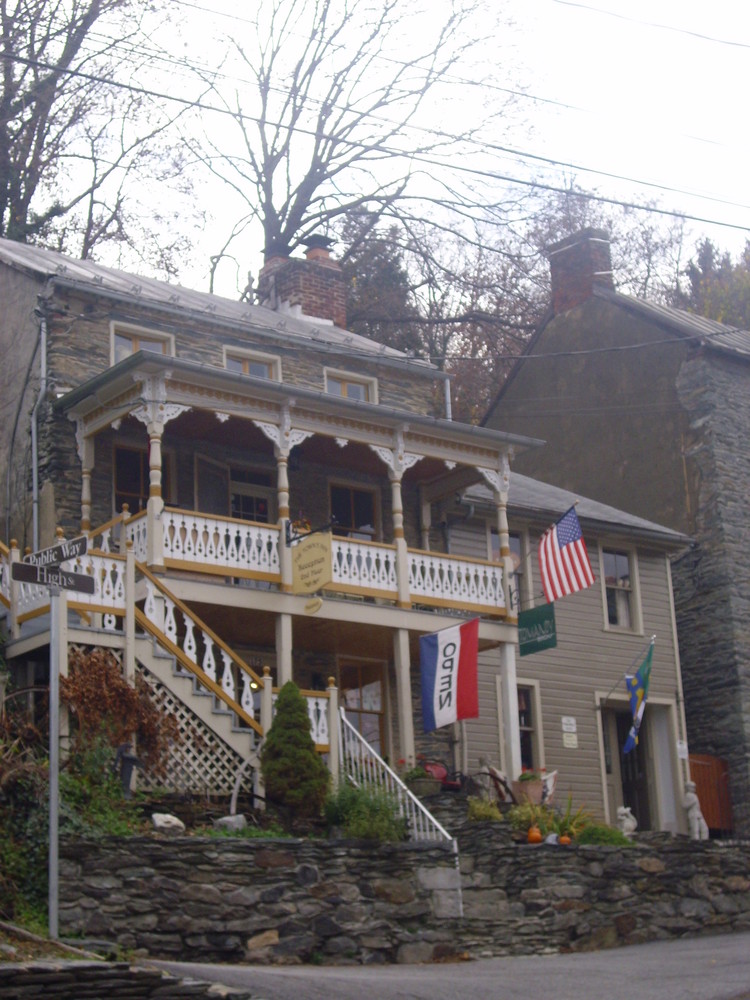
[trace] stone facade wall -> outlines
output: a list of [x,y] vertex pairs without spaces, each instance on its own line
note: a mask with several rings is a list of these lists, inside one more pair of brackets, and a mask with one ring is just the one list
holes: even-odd
[[725,359],[713,352],[707,355],[699,353],[683,365],[677,384],[681,403],[691,418],[688,456],[697,470],[697,498],[696,547],[675,564],[673,576],[690,749],[695,753],[713,754],[728,760],[735,832],[742,837],[750,836],[750,685],[748,681],[750,646],[747,623],[750,618],[750,566],[745,552],[748,526],[747,497],[750,486],[750,454],[746,445],[750,421],[750,365]]
[[65,842],[61,847],[61,933],[92,935],[150,955],[200,961],[371,963],[430,961],[466,953],[472,957],[587,949],[698,934],[750,929],[750,844],[697,843],[668,835],[642,835],[630,848],[531,846],[512,842],[507,824],[464,824],[459,834],[463,916],[459,916],[455,859],[449,848],[439,845],[379,845],[367,842],[185,838],[170,840],[144,838],[108,843]]

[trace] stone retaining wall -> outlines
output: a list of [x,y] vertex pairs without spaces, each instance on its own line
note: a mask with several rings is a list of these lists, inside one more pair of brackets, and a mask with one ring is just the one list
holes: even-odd
[[0,1000],[38,1000],[41,996],[48,1000],[79,1000],[83,997],[105,997],[110,1000],[214,1000],[218,997],[230,997],[234,1000],[250,1000],[251,994],[245,991],[220,989],[214,984],[175,978],[158,971],[134,967],[124,963],[99,963],[91,961],[37,961],[25,963],[0,963]]
[[750,844],[697,843],[667,835],[641,835],[630,848],[514,844],[507,824],[465,824],[459,835],[463,915],[459,915],[455,858],[448,847],[417,845],[381,845],[365,842],[281,840],[263,841],[188,837],[170,840],[143,838],[107,843],[72,842],[61,845],[61,933],[106,938],[143,954],[195,961],[370,963],[430,961],[465,953],[472,957],[586,949],[706,933],[750,929]]

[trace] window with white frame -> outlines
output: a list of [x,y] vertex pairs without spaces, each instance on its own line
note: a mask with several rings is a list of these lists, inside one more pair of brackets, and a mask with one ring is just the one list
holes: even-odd
[[112,363],[115,364],[127,357],[140,351],[155,353],[170,356],[174,356],[174,339],[172,335],[134,327],[130,327],[113,324],[111,328],[111,342],[110,351]]
[[538,684],[523,684],[519,683],[517,687],[520,746],[521,765],[523,770],[537,770],[543,768],[541,745],[539,691]]
[[634,557],[632,553],[624,550],[606,549],[601,550],[602,568],[602,576],[605,592],[606,614],[606,624],[611,628],[637,629],[636,580],[634,570]]
[[281,381],[281,366],[280,359],[276,356],[238,349],[224,347],[224,367],[228,370],[251,376]]
[[325,369],[325,391],[329,394],[365,402],[377,403],[377,380],[344,372]]

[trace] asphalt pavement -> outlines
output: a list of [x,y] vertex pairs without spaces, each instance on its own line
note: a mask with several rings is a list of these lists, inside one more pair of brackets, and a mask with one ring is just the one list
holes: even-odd
[[148,963],[178,975],[245,988],[261,1000],[433,1000],[543,1000],[678,1000],[750,1000],[750,932],[660,942],[582,954],[497,958],[452,964],[329,967],[323,966],[290,966],[216,965],[167,962]]

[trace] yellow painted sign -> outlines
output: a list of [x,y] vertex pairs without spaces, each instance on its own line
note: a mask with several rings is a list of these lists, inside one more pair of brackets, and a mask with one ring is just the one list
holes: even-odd
[[293,571],[292,592],[299,595],[313,594],[329,584],[332,578],[331,543],[331,533],[321,531],[304,538],[292,547],[292,567]]

